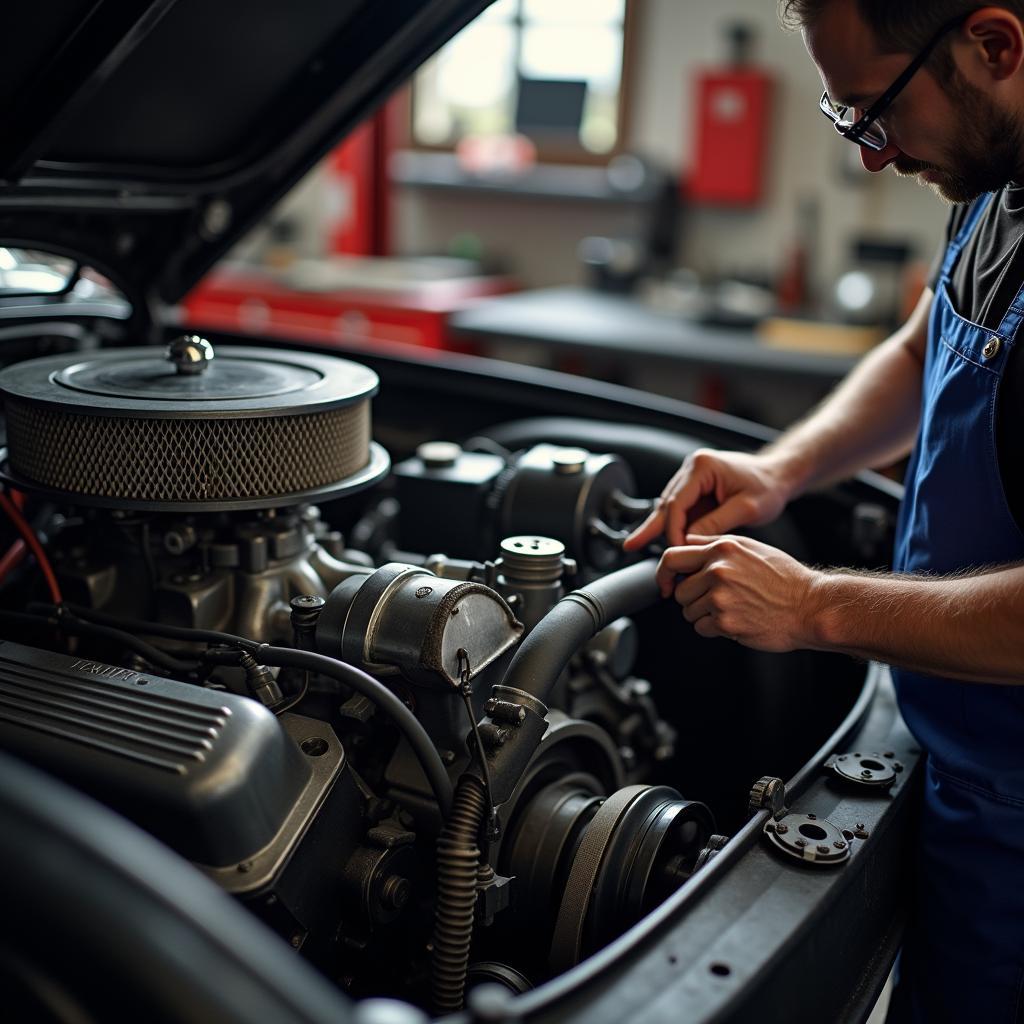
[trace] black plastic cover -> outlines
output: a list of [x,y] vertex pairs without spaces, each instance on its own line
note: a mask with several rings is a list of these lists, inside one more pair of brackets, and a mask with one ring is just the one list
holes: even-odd
[[113,807],[192,861],[217,868],[252,857],[276,836],[311,776],[310,766],[267,708],[247,698],[8,642],[0,642],[0,746]]

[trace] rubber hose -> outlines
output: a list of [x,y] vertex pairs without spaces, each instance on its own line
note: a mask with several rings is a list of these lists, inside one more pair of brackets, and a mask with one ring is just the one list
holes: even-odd
[[263,665],[298,668],[336,679],[366,697],[391,719],[406,738],[424,773],[440,809],[442,818],[446,821],[452,812],[452,786],[440,756],[423,726],[401,700],[376,679],[357,667],[320,654],[288,648],[260,645],[250,651],[254,658]]
[[[128,649],[133,650],[159,669],[181,673],[192,671],[196,663],[181,660],[147,643],[129,632],[79,620],[71,616],[58,616],[54,611],[40,615],[1,611],[0,620],[14,624],[48,626],[59,631],[74,635],[94,636],[113,641]],[[47,608],[55,609],[58,607],[47,604]]]
[[637,613],[660,599],[655,574],[658,563],[656,559],[648,559],[607,575],[561,599],[530,633],[519,647],[504,677],[503,685],[524,691],[546,702],[556,681],[571,659],[587,641],[615,619]]
[[[89,621],[146,635],[158,636],[190,642],[202,642],[242,647],[251,650],[260,646],[257,641],[220,631],[199,629],[125,618],[103,613],[87,607],[64,601],[64,606],[76,617]],[[40,605],[40,607],[56,610],[56,605]]]
[[482,781],[468,774],[461,777],[456,788],[452,812],[438,839],[437,852],[437,891],[433,940],[432,983],[433,1011],[439,1015],[459,1011],[463,1006],[475,912],[477,871],[480,855],[477,841],[488,803]]
[[[440,757],[423,726],[400,700],[380,682],[356,667],[329,657],[289,648],[277,648],[227,633],[132,620],[123,620],[76,605],[67,604],[67,608],[75,615],[87,621],[108,625],[119,624],[122,628],[170,638],[217,643],[240,647],[250,652],[263,664],[299,668],[337,679],[366,697],[388,715],[405,736],[422,768],[444,819],[451,812],[452,786]],[[56,610],[57,606],[43,605],[47,609]]]

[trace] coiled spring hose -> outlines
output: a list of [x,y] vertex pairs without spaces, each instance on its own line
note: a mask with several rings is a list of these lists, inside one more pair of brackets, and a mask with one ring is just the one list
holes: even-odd
[[[433,1010],[440,1015],[462,1009],[474,920],[477,869],[480,856],[478,838],[489,800],[480,779],[464,773],[456,787],[452,813],[438,841],[438,883],[435,921],[432,981]],[[634,614],[655,603],[660,596],[655,577],[657,560],[649,559],[616,571],[564,597],[541,621],[520,646],[505,676],[504,684],[546,699],[560,674],[580,647],[608,624],[621,616]]]
[[487,796],[481,781],[473,775],[463,774],[456,787],[451,815],[440,833],[437,848],[437,885],[435,927],[433,937],[432,998],[434,1011],[439,1014],[455,1012],[462,1007],[472,937],[476,898],[476,880],[480,854],[478,838],[488,804]]

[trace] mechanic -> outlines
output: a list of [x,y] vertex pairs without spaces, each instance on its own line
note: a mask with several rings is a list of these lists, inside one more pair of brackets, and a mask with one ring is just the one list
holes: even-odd
[[[783,20],[800,28],[825,87],[819,110],[849,140],[859,145],[864,168],[914,177],[953,205],[946,244],[919,303],[903,327],[865,357],[821,407],[757,454],[698,450],[670,479],[649,518],[626,541],[627,550],[640,549],[664,533],[668,543],[657,572],[662,594],[673,597],[701,637],[727,637],[764,652],[806,649],[841,652],[892,664],[902,714],[928,753],[916,909],[901,954],[888,1021],[1024,1021],[1024,461],[1020,454],[1024,425],[1024,127],[1024,0],[982,6],[960,0],[781,0]],[[891,574],[809,569],[781,551],[729,531],[775,519],[794,496],[866,468],[888,465],[911,452]]]

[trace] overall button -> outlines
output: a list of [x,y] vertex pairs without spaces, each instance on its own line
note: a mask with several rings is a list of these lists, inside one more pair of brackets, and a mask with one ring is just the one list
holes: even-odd
[[990,337],[982,350],[982,355],[986,360],[994,358],[1000,351],[1002,342],[999,337],[994,336]]

